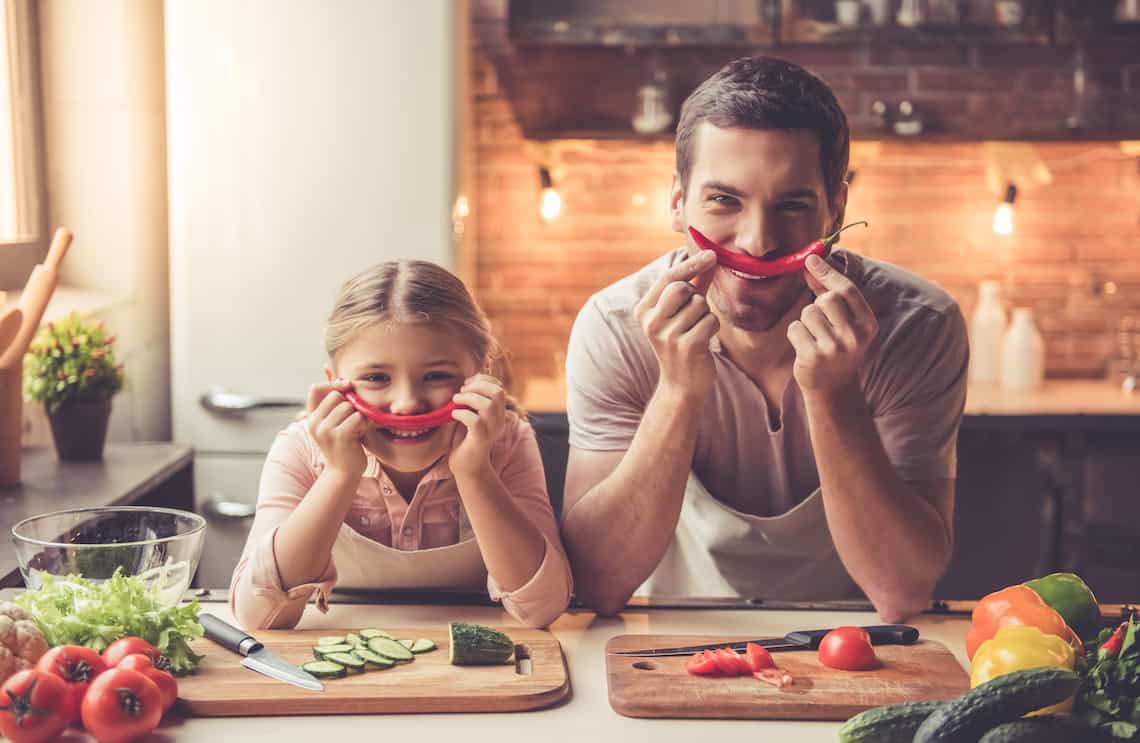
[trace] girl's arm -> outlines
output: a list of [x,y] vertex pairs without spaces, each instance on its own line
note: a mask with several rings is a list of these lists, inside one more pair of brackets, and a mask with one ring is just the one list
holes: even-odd
[[[456,400],[472,406],[473,410],[454,413],[467,429],[463,443],[453,451],[449,463],[489,574],[489,587],[492,597],[503,601],[504,607],[522,624],[545,627],[567,608],[573,583],[547,492],[541,457],[533,431],[528,424],[503,409],[505,395],[494,379],[479,376],[468,382]],[[490,440],[498,451],[492,463]]]
[[[320,609],[326,610],[325,598],[335,583],[336,572],[331,560],[331,551],[364,470],[364,452],[356,442],[360,463],[349,445],[335,450],[327,439],[341,427],[341,437],[347,437],[349,415],[338,415],[340,403],[348,405],[339,394],[330,394],[331,386],[318,384],[310,392],[310,414],[305,424],[295,424],[278,436],[268,456],[261,476],[256,516],[231,582],[231,609],[240,624],[247,629],[292,627],[297,623],[310,596],[316,590]],[[320,443],[323,439],[327,445],[321,446],[327,465],[318,478],[312,466],[316,452],[308,436]],[[351,474],[358,463],[356,474]]]

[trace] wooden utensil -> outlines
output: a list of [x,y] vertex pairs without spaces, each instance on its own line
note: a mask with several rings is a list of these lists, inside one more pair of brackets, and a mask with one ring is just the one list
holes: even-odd
[[607,642],[607,679],[612,709],[629,717],[755,719],[844,720],[861,711],[878,706],[907,701],[954,699],[969,688],[969,677],[950,651],[939,643],[923,639],[912,645],[885,645],[874,648],[882,666],[874,671],[854,672],[831,669],[819,663],[817,651],[788,651],[772,655],[778,667],[792,674],[796,683],[779,689],[748,676],[733,678],[714,678],[692,675],[685,670],[686,657],[641,658],[613,655],[612,652],[645,648],[734,642],[748,638],[739,637],[620,635]]
[[22,421],[22,364],[23,358],[40,324],[45,310],[58,281],[58,268],[67,252],[73,236],[69,229],[61,227],[56,230],[44,264],[35,266],[21,295],[18,307],[22,315],[19,329],[6,347],[0,346],[0,431],[0,488],[15,486],[20,480]]
[[66,254],[73,236],[68,228],[60,227],[55,232],[45,263],[36,265],[33,270],[20,297],[19,306],[23,314],[20,330],[16,337],[0,355],[0,368],[11,368],[20,363],[40,324],[45,310],[58,281],[58,268]]
[[[435,641],[437,650],[417,655],[413,662],[325,681],[322,693],[291,686],[241,667],[240,657],[205,638],[193,642],[193,650],[205,656],[195,674],[178,679],[179,698],[192,714],[203,716],[329,714],[368,714],[392,712],[502,712],[532,710],[552,705],[569,694],[569,681],[559,641],[548,631],[511,627],[502,629],[516,643],[516,653],[529,656],[529,674],[524,666],[451,666],[447,628],[383,628],[395,637],[409,639],[426,638]],[[343,635],[356,630],[332,630],[306,631],[257,631],[257,640],[284,660],[299,665],[314,659],[313,648],[322,635]]]
[[11,307],[6,309],[0,309],[0,353],[1,355],[4,351],[13,340],[17,334],[21,326],[22,316],[22,311],[17,307]]

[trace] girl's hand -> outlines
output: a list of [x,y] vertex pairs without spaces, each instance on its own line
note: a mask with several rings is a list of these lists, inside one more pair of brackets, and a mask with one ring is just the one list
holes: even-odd
[[462,388],[453,398],[454,402],[469,406],[472,410],[457,410],[452,413],[453,417],[465,427],[456,434],[462,437],[459,444],[452,449],[449,460],[449,467],[455,475],[473,475],[484,471],[490,467],[490,449],[504,426],[506,407],[506,393],[498,379],[485,374],[476,374],[466,380]]
[[344,393],[351,389],[351,383],[339,379],[332,382],[312,385],[308,394],[306,423],[308,431],[320,448],[330,472],[356,478],[363,476],[367,461],[362,439],[368,429],[368,421],[344,398]]

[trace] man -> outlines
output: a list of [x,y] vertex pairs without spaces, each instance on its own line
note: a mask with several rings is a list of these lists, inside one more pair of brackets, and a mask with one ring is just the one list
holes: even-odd
[[[570,446],[562,528],[580,600],[603,614],[618,612],[635,591],[658,596],[735,596],[796,600],[868,597],[885,621],[899,621],[925,606],[951,555],[956,434],[964,405],[968,347],[961,311],[944,291],[896,267],[837,250],[788,276],[762,279],[727,268],[687,237],[687,244],[593,296],[581,311],[572,331],[567,360]],[[829,87],[803,69],[780,60],[755,56],[730,63],[694,91],[682,108],[676,139],[676,165],[670,203],[673,229],[684,234],[691,225],[726,249],[760,258],[787,255],[842,226],[845,214],[849,134],[846,119]]]

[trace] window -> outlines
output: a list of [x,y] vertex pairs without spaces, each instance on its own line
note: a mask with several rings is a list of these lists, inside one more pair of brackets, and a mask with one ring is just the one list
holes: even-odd
[[[43,215],[43,178],[36,50],[34,0],[0,0],[0,127],[0,252],[22,245],[27,249],[43,248],[45,239]],[[42,250],[35,256],[42,259]]]

